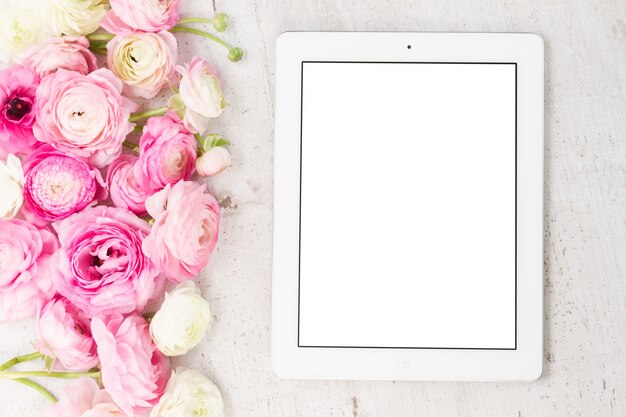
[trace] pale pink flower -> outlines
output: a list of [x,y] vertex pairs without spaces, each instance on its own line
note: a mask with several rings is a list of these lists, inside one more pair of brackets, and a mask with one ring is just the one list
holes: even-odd
[[57,291],[84,312],[89,317],[100,314],[104,315],[117,313],[126,314],[142,310],[157,288],[157,272],[151,262],[142,252],[142,241],[150,231],[150,225],[125,209],[101,206],[88,208],[54,224],[62,248],[55,257],[57,284]]
[[176,119],[175,114],[171,113],[167,116],[150,118],[144,128],[139,144],[140,152],[139,160],[143,173],[153,187],[160,189],[169,184],[173,184],[181,180],[188,180],[194,172],[197,149],[197,144],[194,135],[181,123]]
[[111,200],[115,206],[127,209],[138,215],[146,214],[145,204],[145,200],[156,191],[149,187],[149,181],[144,175],[140,165],[136,156],[127,154],[123,154],[109,165],[107,173],[107,182],[109,189]]
[[99,362],[94,341],[91,335],[90,323],[89,319],[66,299],[59,297],[48,302],[41,309],[38,315],[37,327],[38,339],[35,347],[41,353],[55,360],[55,367],[75,371],[86,371],[96,366]]
[[23,61],[23,65],[30,68],[41,78],[54,72],[61,68],[68,70],[75,71],[85,75],[97,69],[97,63],[95,55],[89,49],[89,41],[84,37],[75,37],[66,36],[62,37],[50,37],[41,45],[31,47]]
[[165,273],[168,278],[175,282],[181,282],[197,275],[208,262],[211,254],[217,243],[220,217],[218,204],[214,197],[206,192],[206,184],[199,184],[189,181],[181,181],[173,186],[168,185],[162,190],[149,197],[146,202],[147,211],[154,219],[153,227],[143,243],[143,251],[153,262],[159,271]]
[[63,391],[58,401],[48,409],[46,416],[51,417],[127,417],[113,401],[110,394],[105,390],[100,389],[95,380],[91,378],[83,377],[68,384]]
[[207,130],[210,119],[216,118],[225,110],[226,102],[222,90],[222,85],[216,69],[204,59],[194,56],[189,64],[182,66],[178,65],[176,69],[182,76],[180,83],[180,97],[186,107],[184,118],[184,122],[188,129],[195,133],[203,133]]
[[62,219],[85,208],[94,201],[105,199],[107,195],[104,181],[99,170],[91,168],[87,163],[82,160],[58,151],[47,145],[43,145],[27,158],[24,166],[25,180],[23,192],[28,211],[45,221],[54,221]]
[[107,60],[109,69],[124,83],[124,93],[132,97],[152,98],[156,96],[163,87],[172,83],[177,52],[177,41],[171,32],[163,31],[156,33],[135,32],[125,35],[118,35],[107,44]]
[[88,159],[89,164],[99,168],[107,165],[121,154],[122,144],[127,134],[131,132],[134,126],[128,119],[131,113],[137,109],[136,104],[121,95],[124,84],[107,69],[101,68],[87,75],[61,69],[43,79],[37,91],[36,112],[36,121],[33,127],[33,131],[37,140],[48,143],[58,150]]
[[196,171],[200,176],[205,177],[217,175],[231,165],[232,161],[231,156],[228,150],[221,146],[217,146],[211,148],[196,160]]
[[129,417],[145,417],[158,402],[164,391],[171,373],[169,359],[160,352],[153,343],[150,335],[148,322],[140,316],[131,316],[124,319],[122,315],[116,314],[106,319],[96,318],[92,319],[92,333],[96,341],[98,353],[101,361],[101,375],[102,383],[116,403]]
[[35,119],[34,107],[36,98],[36,91],[40,81],[38,76],[28,68],[21,65],[15,65],[0,71],[0,158],[5,158],[9,153],[18,154],[30,153],[34,148],[36,141],[33,131],[33,126]]
[[157,32],[170,29],[177,24],[180,18],[179,11],[179,0],[110,0],[111,9],[100,22],[100,25],[109,32],[116,34],[127,34],[134,31],[153,32]]
[[54,295],[55,291],[53,283],[53,265],[50,258],[58,249],[59,243],[53,234],[46,230],[41,230],[26,222],[18,219],[5,220],[0,218],[0,321],[11,319],[17,319],[34,316],[39,308]]

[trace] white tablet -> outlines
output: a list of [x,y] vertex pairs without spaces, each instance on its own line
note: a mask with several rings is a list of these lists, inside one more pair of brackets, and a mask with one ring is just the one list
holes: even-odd
[[272,364],[277,375],[289,378],[451,380],[534,380],[542,372],[543,65],[543,43],[539,36],[531,34],[399,33],[301,33],[282,33],[277,42],[275,152],[274,245],[272,319]]

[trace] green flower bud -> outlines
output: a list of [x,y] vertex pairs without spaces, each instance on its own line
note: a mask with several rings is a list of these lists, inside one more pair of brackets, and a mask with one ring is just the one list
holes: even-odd
[[232,62],[236,62],[242,59],[244,52],[241,48],[237,47],[235,47],[230,49],[228,55],[228,59]]
[[226,13],[220,12],[215,15],[213,19],[213,25],[216,31],[219,32],[224,32],[229,26],[229,17]]

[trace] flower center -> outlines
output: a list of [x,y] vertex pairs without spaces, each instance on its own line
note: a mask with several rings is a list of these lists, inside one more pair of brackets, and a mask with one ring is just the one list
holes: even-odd
[[15,121],[21,120],[31,109],[31,105],[27,102],[18,97],[12,97],[14,98],[7,99],[5,103],[5,113],[8,119]]

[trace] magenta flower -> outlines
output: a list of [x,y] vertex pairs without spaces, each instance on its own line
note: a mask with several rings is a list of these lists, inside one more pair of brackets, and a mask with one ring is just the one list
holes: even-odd
[[[147,257],[151,259],[159,271],[163,272],[171,281],[178,282],[194,278],[208,262],[210,256],[217,243],[220,217],[218,204],[214,197],[206,192],[206,184],[199,184],[188,181],[181,181],[173,186],[168,184],[164,189],[156,193],[147,199],[146,204],[147,211],[154,219],[154,223],[149,235],[145,239],[143,243],[143,250]],[[185,231],[183,236],[180,231]]]
[[157,279],[158,273],[152,263],[142,252],[142,241],[150,231],[150,225],[129,211],[112,207],[98,206],[88,208],[54,224],[62,248],[55,258],[57,291],[80,309],[88,316],[115,314],[127,314],[142,310],[157,288]]
[[115,206],[127,209],[138,215],[146,214],[145,200],[156,191],[147,186],[142,186],[142,184],[149,184],[149,180],[144,175],[137,157],[132,155],[123,154],[109,165],[107,173],[107,182],[112,202]]
[[134,31],[151,32],[157,32],[170,29],[177,24],[180,19],[179,10],[179,0],[110,0],[111,9],[99,23],[107,31],[118,35],[122,35],[130,33]]
[[65,36],[63,37],[49,37],[43,44],[32,47],[28,52],[23,61],[23,65],[29,67],[41,78],[54,72],[61,68],[68,70],[75,71],[85,75],[97,69],[97,63],[95,55],[89,49],[89,41],[84,37],[75,37]]
[[77,72],[60,69],[55,73],[44,78],[37,90],[36,113],[36,121],[33,127],[33,132],[38,141],[47,143],[56,149],[88,160],[90,165],[99,168],[107,165],[121,154],[122,144],[127,134],[131,132],[134,126],[128,119],[131,113],[137,109],[137,105],[121,95],[123,84],[108,69],[102,68],[83,76]]
[[95,200],[106,199],[105,184],[99,171],[90,167],[86,162],[55,150],[48,145],[44,145],[31,154],[25,164],[25,183],[23,191],[28,211],[44,221],[54,221],[62,219],[83,209]]
[[171,374],[169,359],[158,350],[152,341],[149,330],[149,324],[141,316],[131,316],[125,319],[118,313],[104,321],[100,318],[94,318],[92,322],[92,332],[97,344],[98,354],[101,360],[101,378],[104,386],[120,409],[129,417],[147,417],[151,410],[158,402],[164,391]]
[[53,265],[50,258],[58,250],[59,244],[53,234],[46,230],[40,230],[25,221],[14,219],[8,220],[0,219],[0,321],[11,319],[18,319],[33,316],[44,303],[53,297],[55,291],[52,276]]
[[55,360],[55,366],[68,370],[79,371],[86,371],[96,366],[99,362],[96,350],[95,342],[91,336],[90,321],[83,313],[78,310],[64,298],[56,298],[45,304],[38,314],[37,328],[38,338],[36,347],[39,352]]
[[197,151],[197,145],[194,135],[177,120],[175,114],[171,113],[167,116],[150,118],[144,128],[140,141],[140,154],[139,159],[143,173],[149,181],[153,188],[161,189],[168,184],[174,184],[179,181],[190,179],[194,171]]
[[35,103],[36,90],[39,85],[39,79],[33,71],[21,65],[16,65],[0,71],[0,157],[4,159],[9,153],[22,154],[32,151],[36,142],[33,132],[33,124],[35,120],[35,112],[33,108]]

